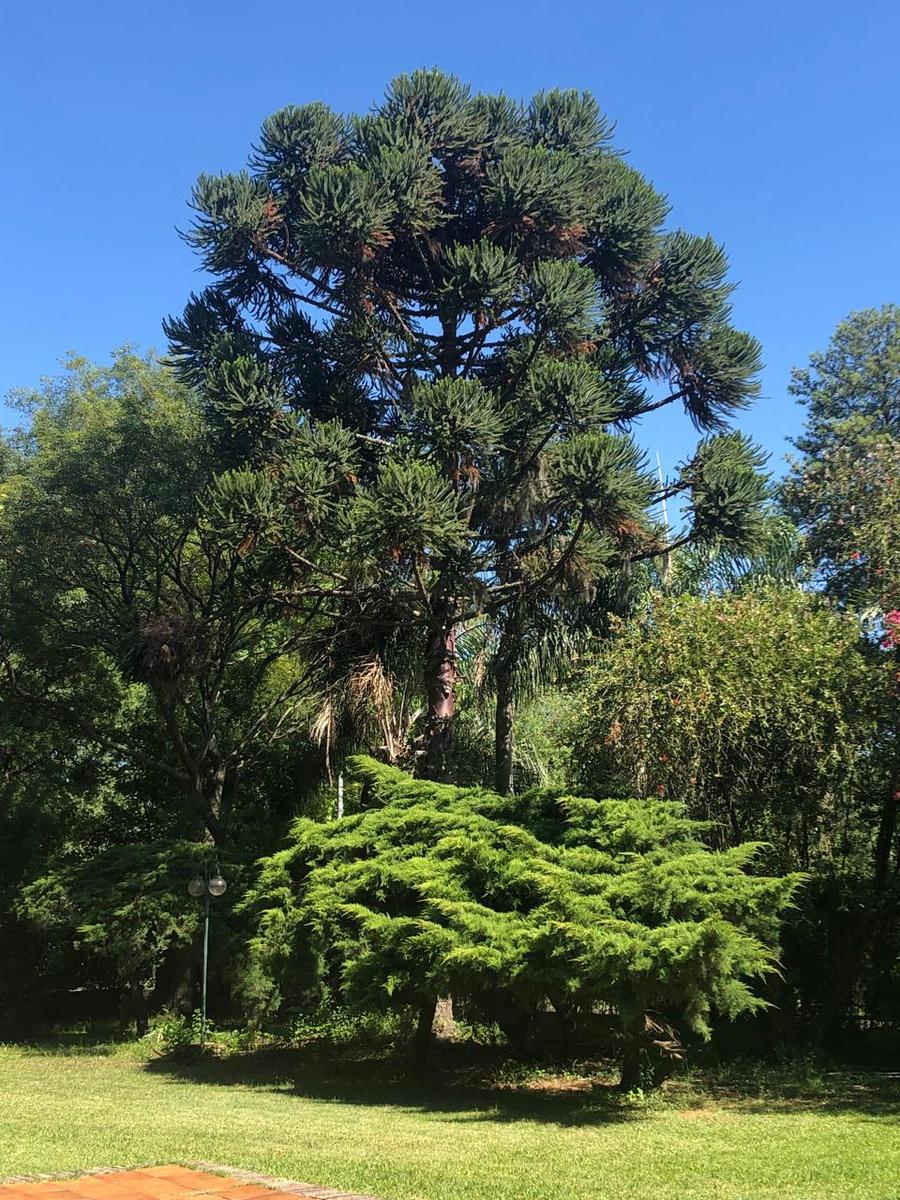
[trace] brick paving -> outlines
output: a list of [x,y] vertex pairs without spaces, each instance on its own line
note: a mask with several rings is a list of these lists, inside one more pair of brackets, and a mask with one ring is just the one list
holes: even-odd
[[0,1200],[280,1200],[285,1194],[315,1200],[376,1200],[374,1198],[292,1180],[276,1179],[248,1171],[234,1170],[214,1164],[200,1163],[189,1166],[175,1164],[129,1169],[106,1169],[86,1171],[76,1176],[0,1178]]

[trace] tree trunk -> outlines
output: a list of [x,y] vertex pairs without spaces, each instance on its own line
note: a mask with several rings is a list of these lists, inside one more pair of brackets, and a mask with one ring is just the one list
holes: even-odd
[[641,1039],[636,1036],[628,1036],[625,1040],[623,1048],[621,1064],[621,1074],[618,1087],[620,1091],[625,1092],[635,1091],[641,1087],[641,1058],[642,1046]]
[[638,1017],[628,1019],[623,1028],[623,1042],[619,1091],[628,1092],[640,1088],[642,1084],[642,1053],[645,1045],[646,1023],[646,1015],[642,1012]]
[[194,804],[201,824],[198,841],[219,847],[225,842],[225,832],[221,816],[223,793],[225,788],[227,769],[225,764],[219,763],[212,772],[205,772],[201,767],[196,770],[192,780],[192,791]]
[[149,1027],[149,1019],[147,998],[142,989],[138,1001],[138,1005],[135,1017],[135,1024],[137,1037],[142,1038],[148,1033]]
[[496,660],[497,691],[495,717],[495,790],[503,796],[513,791],[514,726],[516,710],[516,688],[514,682],[514,666],[520,653],[524,619],[520,604],[514,604],[505,615]]
[[199,938],[196,934],[190,945],[178,947],[170,951],[162,974],[165,982],[160,990],[159,998],[166,1008],[187,1017],[191,1016],[196,1005],[198,965],[202,958],[202,948]]
[[126,1036],[130,1025],[133,1021],[136,1034],[139,1038],[145,1036],[149,1028],[148,997],[141,984],[136,983],[128,985],[120,999],[119,1012],[119,1030],[120,1036]]
[[433,1033],[438,1040],[447,1041],[455,1039],[457,1028],[454,1012],[452,995],[439,998],[436,1004],[432,1026]]
[[575,1008],[566,1005],[564,1001],[554,998],[552,1002],[556,1020],[559,1039],[559,1057],[561,1061],[567,1061],[573,1057],[577,1044],[577,1014]]
[[495,789],[499,795],[508,795],[513,789],[514,722],[516,707],[515,697],[508,673],[504,670],[498,679],[497,688],[495,723]]
[[453,721],[455,713],[457,673],[456,658],[456,628],[449,605],[445,603],[437,606],[429,629],[425,666],[425,687],[427,699],[427,709],[422,760],[422,774],[425,778],[437,781],[446,781],[453,744]]
[[421,1064],[426,1060],[431,1043],[437,1004],[437,998],[422,1000],[419,1008],[416,1031],[414,1035],[412,1048],[414,1061]]
[[864,916],[850,928],[845,927],[839,916],[835,918],[836,927],[828,968],[828,975],[818,1016],[813,1032],[813,1041],[817,1047],[827,1045],[841,1033],[848,1023],[852,1008],[854,995],[860,978],[867,954],[871,950],[873,922],[868,916]]

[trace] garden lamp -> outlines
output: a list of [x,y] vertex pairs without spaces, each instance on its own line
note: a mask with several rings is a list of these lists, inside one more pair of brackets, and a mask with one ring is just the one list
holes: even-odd
[[204,1047],[206,1034],[207,1014],[208,946],[209,942],[210,898],[222,897],[227,888],[227,882],[217,867],[211,876],[207,871],[203,874],[197,873],[188,881],[187,890],[191,897],[197,899],[204,897],[204,927],[202,973],[200,1047]]

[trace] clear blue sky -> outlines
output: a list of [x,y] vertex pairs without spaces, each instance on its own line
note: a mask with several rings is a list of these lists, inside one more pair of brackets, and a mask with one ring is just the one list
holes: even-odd
[[[323,99],[340,111],[366,109],[395,73],[436,64],[484,89],[524,96],[553,85],[591,89],[618,126],[618,143],[673,201],[672,222],[725,241],[734,268],[736,320],[760,339],[764,349],[763,397],[741,423],[780,459],[802,416],[785,392],[791,367],[825,344],[834,324],[850,310],[900,300],[900,9],[895,0],[709,2],[698,0],[459,1],[440,5],[399,2],[179,1],[46,0],[5,6],[0,84],[3,120],[0,256],[4,269],[0,326],[0,392],[37,383],[69,348],[101,360],[124,340],[163,348],[160,324],[200,283],[192,255],[175,233],[189,221],[186,200],[198,172],[240,169],[264,116],[284,104]],[[694,441],[685,421],[674,413],[649,419],[641,439],[672,466]]]

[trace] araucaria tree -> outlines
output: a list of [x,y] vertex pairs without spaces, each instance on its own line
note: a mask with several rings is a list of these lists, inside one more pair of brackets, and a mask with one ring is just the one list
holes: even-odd
[[[432,778],[445,775],[452,744],[458,633],[471,619],[488,613],[513,638],[527,635],[528,613],[555,607],[564,618],[567,595],[589,593],[598,581],[670,548],[652,513],[662,494],[681,497],[688,524],[676,540],[713,539],[741,546],[753,537],[764,487],[757,450],[727,424],[757,388],[758,344],[730,324],[726,257],[712,238],[665,230],[666,200],[611,146],[611,128],[588,93],[539,93],[526,107],[502,95],[474,95],[454,77],[422,70],[392,82],[383,103],[368,114],[344,118],[320,103],[285,108],[266,120],[248,173],[199,178],[194,195],[195,222],[186,237],[216,281],[166,327],[180,368],[205,392],[235,468],[220,480],[217,513],[247,554],[263,542],[283,549],[285,600],[298,608],[314,607],[345,656],[375,656],[388,632],[404,627],[420,637],[425,708],[419,767]],[[661,492],[628,431],[646,413],[679,402],[705,439]]]

